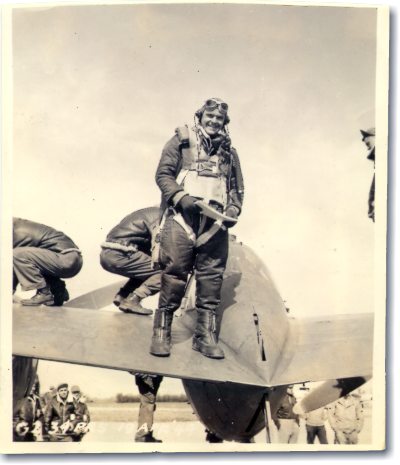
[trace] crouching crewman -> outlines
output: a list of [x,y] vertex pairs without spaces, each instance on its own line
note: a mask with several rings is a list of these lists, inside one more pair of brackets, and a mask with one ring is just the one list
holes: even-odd
[[127,282],[119,291],[114,299],[114,303],[122,312],[144,315],[150,315],[154,312],[150,309],[144,308],[141,303],[143,299],[159,292],[161,286],[160,281],[160,271],[153,269],[151,255],[152,244],[154,237],[158,230],[160,209],[156,207],[151,207],[136,211],[128,215],[116,226],[111,230],[102,246],[100,261],[102,267],[107,271],[130,278]]
[[82,267],[82,259],[81,252],[72,240],[63,233],[43,224],[19,218],[13,218],[13,291],[14,293],[19,282],[24,291],[38,290],[32,298],[20,300],[22,305],[31,306],[45,305],[50,306],[54,305],[61,306],[69,297],[64,281],[59,278],[71,278],[78,274]]

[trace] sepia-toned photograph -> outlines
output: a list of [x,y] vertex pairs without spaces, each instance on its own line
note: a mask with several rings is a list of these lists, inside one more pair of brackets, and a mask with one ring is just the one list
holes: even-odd
[[1,170],[1,337],[0,452],[9,454],[195,452],[380,451],[386,448],[385,366],[388,121],[389,12],[384,6],[206,2],[170,3],[128,2],[104,4],[18,4],[3,6],[3,117],[5,132]]

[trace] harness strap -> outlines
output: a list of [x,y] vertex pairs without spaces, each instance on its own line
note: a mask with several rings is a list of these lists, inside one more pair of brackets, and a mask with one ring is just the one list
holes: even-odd
[[197,239],[196,244],[196,248],[198,248],[202,246],[208,242],[211,238],[221,230],[226,230],[227,228],[222,223],[222,221],[218,220],[214,222],[214,223],[208,230],[200,235]]
[[190,170],[188,169],[182,169],[179,173],[176,179],[176,181],[178,185],[182,185],[187,175]]
[[183,217],[180,213],[176,213],[173,217],[173,220],[177,222],[184,230],[187,234],[189,239],[194,243],[196,243],[196,236],[193,230],[185,221]]

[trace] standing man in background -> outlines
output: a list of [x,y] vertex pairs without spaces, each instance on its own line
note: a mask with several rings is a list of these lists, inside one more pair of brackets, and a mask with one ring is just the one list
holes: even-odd
[[294,413],[293,408],[297,402],[297,401],[293,393],[293,386],[291,385],[287,387],[287,391],[281,402],[280,406],[274,415],[273,420],[278,431],[278,437],[279,443],[297,443],[300,426],[300,420],[299,415]]
[[359,397],[351,394],[348,394],[341,398],[328,408],[328,417],[330,425],[335,434],[335,444],[358,444],[358,436],[362,429],[364,422],[364,417],[362,405]]
[[161,383],[164,377],[157,375],[153,375],[141,373],[132,373],[135,377],[135,381],[139,391],[140,399],[138,422],[137,430],[135,436],[135,442],[156,442],[160,444],[161,440],[157,439],[153,436],[153,430],[154,414],[156,407],[157,394]]
[[[368,152],[367,159],[373,161],[374,165],[374,171],[375,169],[375,128],[371,128],[367,130],[360,130],[362,136],[362,140],[368,148]],[[371,185],[369,193],[368,202],[368,217],[372,219],[373,222],[375,222],[375,172],[373,178]]]
[[304,414],[307,436],[307,444],[314,444],[316,438],[318,438],[320,444],[328,444],[327,436],[326,432],[325,423],[328,418],[328,413],[326,407],[323,407]]

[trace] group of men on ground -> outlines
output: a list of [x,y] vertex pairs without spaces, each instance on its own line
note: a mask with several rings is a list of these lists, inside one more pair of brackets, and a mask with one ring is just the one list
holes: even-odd
[[29,394],[17,403],[14,414],[13,425],[13,435],[15,441],[68,441],[79,442],[88,431],[88,426],[90,422],[90,416],[88,407],[82,398],[80,388],[75,385],[71,387],[72,398],[69,398],[69,387],[67,383],[62,383],[58,385],[57,390],[53,387],[41,397],[39,391],[39,381],[36,379]]
[[320,444],[328,444],[326,425],[327,420],[334,434],[334,444],[358,444],[358,436],[363,427],[364,421],[363,405],[358,393],[354,392],[346,395],[333,403],[301,415],[296,413],[294,408],[297,402],[293,392],[293,386],[289,386],[279,408],[273,418],[278,434],[278,443],[297,443],[300,430],[300,422],[302,418],[305,423],[307,439],[307,444],[314,444],[317,438]]
[[[196,275],[196,298],[197,322],[191,347],[208,358],[223,359],[224,353],[217,340],[217,312],[221,298],[221,287],[228,256],[228,228],[234,226],[241,212],[244,193],[243,179],[238,154],[232,146],[228,128],[228,105],[219,98],[210,98],[195,113],[193,126],[183,126],[176,129],[175,134],[164,147],[156,174],[156,181],[162,195],[161,208],[151,207],[131,213],[112,229],[101,246],[100,263],[105,270],[129,278],[115,297],[113,302],[122,312],[148,316],[154,312],[142,305],[142,300],[159,292],[159,302],[154,317],[150,353],[158,357],[168,357],[171,350],[171,329],[174,313],[180,307],[191,273]],[[14,232],[13,291],[20,284],[23,290],[37,290],[35,295],[20,302],[26,306],[59,306],[70,299],[63,278],[70,278],[78,274],[82,266],[82,254],[74,242],[65,234],[50,227],[24,219],[14,218]],[[136,441],[156,441],[152,434],[152,424],[156,395],[163,377],[136,373],[136,380],[141,396],[141,410]],[[371,131],[363,131],[364,142],[372,145]],[[373,203],[371,199],[369,215],[374,219]]]

